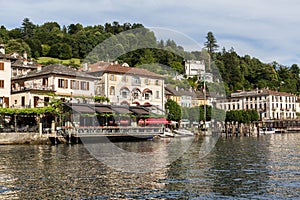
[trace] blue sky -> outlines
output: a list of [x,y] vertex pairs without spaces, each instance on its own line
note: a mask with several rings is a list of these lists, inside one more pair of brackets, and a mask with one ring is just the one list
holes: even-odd
[[[205,41],[205,37],[208,31],[213,31],[221,50],[222,46],[229,50],[232,46],[239,55],[248,55],[258,58],[266,63],[276,61],[281,64],[290,66],[295,63],[300,66],[300,58],[299,56],[300,48],[299,42],[300,38],[300,1],[296,0],[291,0],[287,1],[281,0],[253,0],[249,1],[233,0],[212,0],[208,1],[196,0],[177,1],[173,0],[102,0],[95,1],[89,0],[75,0],[71,1],[65,0],[22,0],[8,1],[0,0],[0,23],[9,29],[13,28],[20,27],[23,19],[27,17],[35,24],[43,24],[44,22],[55,21],[62,25],[68,25],[72,23],[80,23],[84,25],[94,25],[117,21],[122,24],[126,22],[133,23],[141,23],[147,27],[159,27],[177,31],[198,42],[201,47]],[[197,50],[185,45],[184,42],[174,40],[188,50]]]

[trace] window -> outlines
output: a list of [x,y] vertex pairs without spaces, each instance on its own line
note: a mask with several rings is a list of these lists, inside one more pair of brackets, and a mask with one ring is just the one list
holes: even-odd
[[4,63],[2,62],[0,62],[0,70],[4,70]]
[[0,80],[0,88],[4,88],[4,80]]
[[81,81],[81,90],[89,90],[89,82],[83,81]]
[[125,75],[123,75],[122,80],[123,82],[127,82],[127,76]]
[[138,99],[139,95],[139,93],[136,89],[133,93],[133,99]]
[[110,75],[110,80],[112,81],[116,81],[116,76],[113,74]]
[[[21,106],[23,106],[24,108],[25,104],[25,96],[22,96],[21,99]],[[17,100],[15,100],[15,104],[17,104]]]
[[110,92],[110,95],[115,95],[115,88],[116,87],[112,86],[110,88],[109,94]]
[[132,85],[140,85],[141,83],[141,81],[139,77],[132,77]]
[[71,89],[78,89],[77,86],[76,80],[72,80],[71,79],[70,84]]
[[79,84],[80,82],[75,80],[71,80],[70,83],[70,88],[75,90],[79,90]]
[[145,79],[145,84],[147,85],[151,84],[150,83],[149,79]]
[[123,88],[120,90],[120,94],[122,98],[127,98],[127,97],[130,93],[131,92],[127,89],[129,88]]
[[156,98],[159,98],[159,91],[156,91]]
[[145,100],[150,100],[150,94],[149,93],[145,93],[144,96],[145,96]]
[[66,79],[58,79],[58,87],[61,88],[68,88],[68,80]]
[[122,91],[121,94],[122,98],[127,98],[127,92],[126,91]]
[[159,85],[159,80],[156,80],[155,83],[155,85]]

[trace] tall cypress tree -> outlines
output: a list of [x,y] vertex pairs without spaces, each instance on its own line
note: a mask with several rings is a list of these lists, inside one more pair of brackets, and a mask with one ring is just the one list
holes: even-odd
[[207,51],[208,51],[210,55],[218,49],[219,45],[218,46],[217,41],[214,36],[212,32],[208,32],[206,37],[207,41],[204,44],[207,49]]

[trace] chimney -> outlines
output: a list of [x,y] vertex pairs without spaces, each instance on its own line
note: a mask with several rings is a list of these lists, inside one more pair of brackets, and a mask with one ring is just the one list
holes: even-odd
[[5,54],[5,51],[4,44],[0,44],[0,53]]
[[89,71],[88,64],[87,63],[83,63],[83,71]]
[[42,65],[38,65],[37,68],[37,70],[38,72],[42,70]]

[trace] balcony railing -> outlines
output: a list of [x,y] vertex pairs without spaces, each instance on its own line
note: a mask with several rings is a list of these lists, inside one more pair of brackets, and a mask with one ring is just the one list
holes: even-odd
[[31,90],[41,90],[50,91],[54,91],[54,85],[50,86],[46,86],[39,85],[35,86],[29,86],[25,87],[13,88],[10,90],[13,92],[17,92]]

